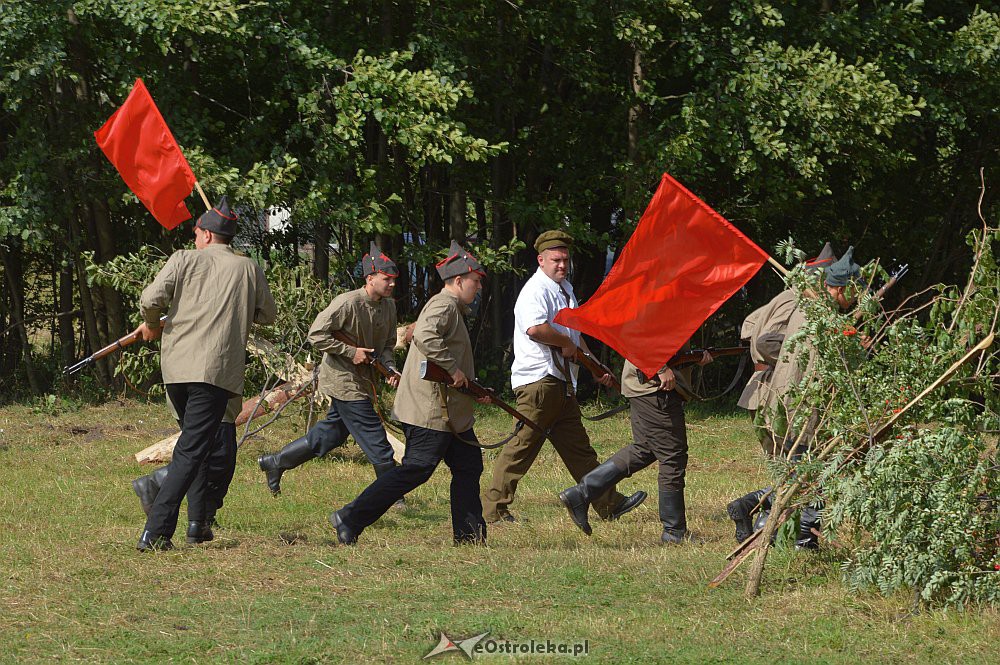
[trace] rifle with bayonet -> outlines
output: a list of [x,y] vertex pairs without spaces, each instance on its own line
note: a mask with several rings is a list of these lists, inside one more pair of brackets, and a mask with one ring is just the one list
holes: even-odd
[[[93,364],[98,360],[107,356],[116,351],[141,340],[141,334],[137,331],[127,335],[108,345],[100,349],[91,355],[76,363],[63,369],[63,375],[71,375],[76,373]],[[160,319],[161,328],[167,318],[163,315]]]
[[546,434],[544,430],[532,420],[525,416],[502,400],[491,390],[469,377],[467,387],[458,388],[452,385],[454,380],[446,370],[430,360],[421,361],[419,375],[421,379],[443,384],[477,399],[487,399],[489,403],[502,409],[521,423],[541,433]]
[[[365,352],[369,363],[387,380],[400,376],[399,372],[385,363],[376,353],[370,352]],[[355,348],[360,348],[359,344],[347,333],[341,331],[337,331],[331,334],[335,339]]]

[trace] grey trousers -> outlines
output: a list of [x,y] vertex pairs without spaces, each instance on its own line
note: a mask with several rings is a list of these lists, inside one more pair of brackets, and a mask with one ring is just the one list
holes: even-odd
[[660,492],[684,490],[685,475],[688,458],[688,448],[682,398],[673,390],[630,398],[630,415],[634,442],[611,456],[611,461],[629,476],[647,467],[655,461],[659,462],[658,487]]

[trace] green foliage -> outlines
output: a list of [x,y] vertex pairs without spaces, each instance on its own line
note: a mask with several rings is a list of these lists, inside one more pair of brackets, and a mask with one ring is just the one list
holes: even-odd
[[[806,346],[799,359],[806,364],[805,378],[788,399],[788,431],[797,433],[815,427],[810,454],[798,464],[778,464],[778,470],[807,480],[809,499],[821,496],[826,499],[825,526],[831,532],[842,530],[850,534],[852,547],[843,571],[852,586],[873,586],[887,594],[912,587],[927,603],[954,605],[1000,601],[1000,540],[1000,486],[996,434],[1000,429],[1000,388],[993,379],[1000,367],[995,347],[964,366],[941,387],[914,402],[919,393],[990,332],[995,332],[1000,308],[1000,277],[993,252],[997,230],[989,229],[969,234],[976,265],[966,289],[941,289],[926,320],[907,314],[886,322],[870,295],[861,299],[862,322],[837,311],[829,297],[802,297],[807,323],[785,344]],[[797,269],[790,280],[800,288],[823,292]],[[885,436],[874,436],[897,413],[903,417]],[[866,350],[861,342],[865,332],[875,340],[871,350]]]

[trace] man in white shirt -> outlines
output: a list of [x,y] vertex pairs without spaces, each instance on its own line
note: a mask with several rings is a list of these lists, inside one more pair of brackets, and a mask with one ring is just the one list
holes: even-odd
[[[515,304],[514,357],[512,368],[512,386],[515,392],[518,410],[548,432],[548,437],[573,477],[577,481],[600,464],[582,422],[580,409],[575,394],[578,367],[570,361],[578,348],[590,352],[580,333],[552,322],[558,310],[578,304],[567,276],[572,237],[564,231],[552,230],[541,234],[535,242],[539,268],[522,289]],[[522,428],[516,437],[506,444],[495,462],[491,483],[483,495],[484,517],[488,523],[517,521],[509,511],[519,481],[525,475],[541,449],[546,437],[532,428]],[[647,496],[640,491],[627,498],[612,487],[592,503],[601,518],[613,520],[638,506]],[[596,377],[599,383],[610,385],[612,376]]]

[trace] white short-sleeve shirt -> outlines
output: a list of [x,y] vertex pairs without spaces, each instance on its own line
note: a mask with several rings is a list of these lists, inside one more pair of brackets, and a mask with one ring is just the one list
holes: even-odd
[[[514,359],[511,370],[511,380],[513,388],[533,383],[549,375],[565,381],[561,352],[533,340],[525,332],[533,326],[548,323],[557,331],[568,336],[576,345],[580,346],[580,332],[552,322],[558,310],[568,307],[574,308],[578,305],[572,286],[567,279],[558,284],[550,278],[539,268],[520,291],[514,307],[515,320],[514,329]],[[575,364],[569,362],[572,384],[576,385],[578,368]]]

